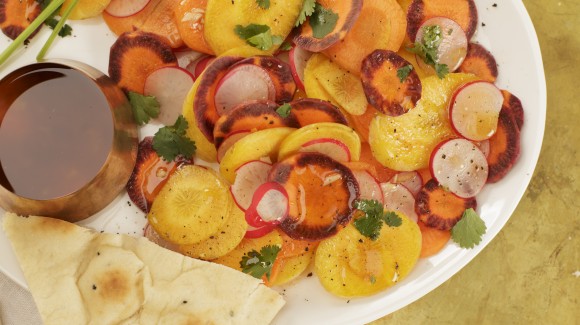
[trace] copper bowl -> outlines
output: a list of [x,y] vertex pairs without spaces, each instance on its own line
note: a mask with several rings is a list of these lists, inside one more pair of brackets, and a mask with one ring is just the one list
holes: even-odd
[[[134,121],[131,107],[124,93],[105,74],[90,66],[76,61],[59,59],[28,65],[13,71],[0,81],[0,86],[9,88],[1,90],[0,99],[0,131],[5,116],[13,102],[19,95],[7,96],[19,91],[10,88],[16,78],[38,70],[47,69],[73,69],[92,82],[96,88],[105,97],[110,112],[112,135],[112,143],[107,155],[102,155],[103,164],[95,166],[96,174],[88,176],[89,181],[66,194],[60,194],[53,197],[43,197],[23,196],[16,194],[9,181],[1,164],[2,156],[0,152],[0,180],[2,176],[8,188],[0,181],[0,207],[8,211],[23,215],[36,215],[52,217],[74,222],[88,218],[108,205],[120,194],[132,172],[136,160],[138,144],[138,128]],[[62,88],[62,94],[66,95],[66,90]],[[103,147],[102,152],[106,153],[107,149]],[[105,121],[109,114],[104,114]],[[3,96],[6,102],[2,105]],[[105,131],[107,138],[110,132]]]

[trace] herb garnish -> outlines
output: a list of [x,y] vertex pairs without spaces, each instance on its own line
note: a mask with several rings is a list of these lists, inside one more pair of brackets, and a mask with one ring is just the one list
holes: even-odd
[[270,279],[271,270],[275,260],[277,256],[281,249],[279,246],[273,245],[268,245],[263,247],[262,247],[259,253],[255,250],[249,252],[243,256],[240,262],[240,266],[243,272],[251,275],[256,278],[261,279],[265,274],[268,280]]
[[397,227],[402,224],[402,220],[394,211],[384,211],[384,208],[382,204],[376,200],[359,200],[355,202],[355,207],[365,213],[365,216],[359,218],[354,221],[354,227],[363,235],[374,241],[378,239],[380,235],[380,231],[384,223],[391,227]]
[[484,221],[480,217],[472,208],[465,210],[462,217],[451,230],[451,237],[461,248],[472,248],[481,242],[483,236],[486,232],[487,228]]
[[276,109],[276,113],[280,116],[284,118],[287,118],[290,114],[291,109],[291,105],[289,103],[285,103]]
[[[64,24],[64,25],[60,31],[58,31],[58,36],[62,37],[71,36],[72,34],[72,28],[69,24]],[[53,17],[49,17],[45,22],[45,24],[54,30],[59,22],[59,21],[60,20]]]
[[182,115],[180,115],[173,126],[167,126],[160,128],[154,136],[152,145],[154,149],[160,157],[167,161],[173,161],[176,157],[180,155],[186,158],[192,158],[196,150],[196,144],[186,136],[186,131],[188,127],[188,123]]
[[280,45],[284,39],[280,36],[274,35],[271,34],[271,30],[269,26],[265,25],[250,24],[246,26],[238,25],[237,24],[234,30],[239,37],[244,40],[250,45],[265,51],[271,49],[275,45]]
[[135,92],[129,91],[128,96],[132,109],[134,118],[137,124],[142,125],[148,123],[150,119],[158,116],[160,112],[159,108],[160,106],[158,102],[154,96],[146,96]]
[[445,64],[438,64],[439,61],[437,52],[442,40],[442,32],[440,26],[436,25],[432,25],[423,27],[424,33],[422,39],[419,41],[414,43],[412,47],[406,49],[410,52],[416,54],[427,64],[432,66],[435,70],[438,77],[442,79],[449,73],[449,67]]
[[256,0],[256,2],[260,8],[265,9],[269,9],[270,5],[270,0]]
[[397,76],[399,79],[402,84],[407,78],[413,69],[413,66],[410,64],[397,69]]
[[298,27],[306,21],[307,17],[309,17],[314,13],[316,2],[315,0],[304,0],[303,5],[300,12],[294,27]]
[[309,21],[314,37],[319,39],[323,38],[331,32],[333,31],[337,23],[339,17],[337,13],[334,12],[330,9],[325,8],[317,2],[314,11],[311,16]]

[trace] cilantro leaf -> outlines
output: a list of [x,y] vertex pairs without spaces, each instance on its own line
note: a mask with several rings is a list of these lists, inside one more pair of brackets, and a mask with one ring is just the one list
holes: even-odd
[[153,148],[161,158],[167,161],[173,161],[176,157],[180,155],[187,158],[191,158],[195,153],[196,147],[195,143],[186,136],[186,131],[188,127],[188,123],[182,115],[180,115],[173,126],[167,126],[160,128],[153,138]]
[[410,64],[397,69],[397,76],[399,79],[402,84],[407,78],[413,69],[413,66]]
[[270,0],[256,0],[256,2],[260,8],[265,9],[269,9],[270,5]]
[[330,9],[325,8],[316,1],[315,9],[310,18],[309,22],[312,28],[313,36],[319,39],[323,38],[331,32],[333,31],[337,23],[339,17],[338,14],[334,12]]
[[481,242],[483,236],[486,232],[487,228],[484,222],[472,208],[465,210],[462,217],[451,230],[451,237],[461,248],[472,248]]
[[305,22],[306,18],[311,16],[314,13],[316,2],[315,0],[304,0],[303,5],[300,13],[295,24],[295,28],[301,25]]
[[279,246],[273,245],[269,245],[262,247],[259,253],[255,250],[249,252],[243,256],[240,262],[240,266],[243,272],[253,276],[253,277],[261,279],[265,274],[269,281],[270,278],[271,270],[277,256],[281,249]]
[[385,212],[382,204],[376,200],[359,200],[355,202],[355,207],[365,213],[365,215],[355,220],[353,224],[360,233],[374,241],[378,239],[380,235],[380,231],[384,223],[391,227],[397,227],[402,224],[402,220],[395,212],[389,211]]
[[422,39],[419,41],[414,43],[412,47],[406,49],[407,51],[416,54],[427,64],[432,66],[440,79],[444,78],[449,73],[449,69],[446,64],[440,64],[439,61],[437,52],[442,40],[442,34],[440,26],[436,25],[432,25],[423,27],[424,33]]
[[289,42],[283,42],[280,47],[279,49],[282,51],[288,51],[292,49],[292,44]]
[[160,106],[158,102],[155,97],[151,96],[147,96],[134,92],[129,92],[128,96],[132,109],[134,118],[138,125],[142,125],[148,123],[150,119],[158,116],[160,112],[159,108]]
[[244,40],[250,45],[265,51],[271,49],[273,45],[278,45],[282,43],[283,39],[281,36],[272,35],[270,27],[266,25],[249,24],[248,26],[236,25],[234,31],[240,38]]
[[[62,37],[71,36],[72,34],[72,27],[66,23],[58,33],[59,36]],[[46,20],[45,21],[44,23],[52,29],[54,29],[57,25],[59,21],[59,20],[53,17],[51,17]]]
[[281,105],[276,111],[277,114],[284,118],[286,118],[289,116],[291,109],[291,105],[288,103],[284,103],[286,104]]

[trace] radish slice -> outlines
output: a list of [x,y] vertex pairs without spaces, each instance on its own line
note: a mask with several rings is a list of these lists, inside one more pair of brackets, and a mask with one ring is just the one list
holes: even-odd
[[394,175],[388,182],[395,184],[400,184],[404,186],[415,196],[419,193],[423,185],[423,181],[421,176],[418,172],[414,171],[408,172],[401,172]]
[[358,182],[360,190],[360,198],[367,200],[376,200],[382,204],[384,200],[382,190],[378,180],[374,177],[367,171],[363,170],[352,170],[353,174]]
[[267,225],[277,225],[288,215],[289,209],[289,202],[287,192],[281,184],[274,182],[268,182],[260,185],[253,195],[252,202],[245,215],[247,223],[251,226],[256,227],[263,227]]
[[105,10],[109,15],[116,17],[128,17],[136,14],[143,10],[151,0],[112,0],[108,5]]
[[182,51],[174,51],[176,57],[178,62],[178,66],[185,69],[189,72],[195,77],[195,68],[200,60],[204,59],[208,55],[188,49],[188,50]]
[[314,54],[297,46],[294,46],[289,53],[289,58],[292,75],[296,84],[301,90],[305,90],[304,81],[304,73],[305,67],[309,58]]
[[488,173],[488,164],[485,156],[476,144],[464,139],[451,139],[443,142],[436,147],[431,156],[430,165],[432,175],[439,184],[458,196],[464,198],[470,198],[475,196],[483,187],[487,181]]
[[254,227],[250,225],[248,227],[245,236],[245,238],[259,238],[269,233],[275,229],[277,225],[273,224],[267,224],[267,225],[260,227]]
[[183,103],[194,82],[193,76],[186,70],[178,67],[162,67],[149,74],[145,81],[144,91],[144,95],[155,96],[160,105],[160,114],[156,119],[160,122],[166,125],[173,125],[180,114],[182,113]]
[[[416,36],[415,41],[418,42],[422,42],[425,31],[425,27],[432,26],[439,26],[441,31],[441,36],[442,40],[437,49],[437,63],[447,65],[449,69],[449,72],[455,71],[461,64],[464,60],[467,54],[468,42],[466,35],[461,26],[451,19],[443,17],[435,17],[425,21],[421,26]],[[416,59],[423,68],[426,65],[421,58]]]
[[259,187],[267,181],[268,175],[272,168],[271,164],[258,160],[254,160],[244,164],[236,169],[236,177],[234,183],[229,187],[236,204],[241,210],[246,211],[250,207],[254,194]]
[[207,67],[209,65],[215,60],[215,56],[206,56],[195,62],[195,66],[190,67],[186,68],[189,70],[193,69],[194,73],[194,78],[197,79],[203,72]]
[[309,141],[303,144],[299,150],[301,152],[315,152],[327,155],[331,158],[340,162],[348,162],[351,160],[351,156],[350,151],[347,145],[340,141],[335,139],[329,138],[320,138],[313,140]]
[[152,228],[148,222],[144,230],[144,237],[145,237],[150,241],[160,246],[170,250],[177,251],[178,245],[172,243],[160,237],[158,233]]
[[479,141],[488,139],[496,133],[499,117],[499,113],[502,107],[504,99],[500,90],[492,83],[485,81],[476,81],[467,84],[456,90],[452,98],[449,109],[450,119],[453,128],[457,133],[466,138],[475,141]]
[[386,183],[381,183],[380,185],[383,192],[384,200],[384,205],[385,209],[395,211],[399,211],[409,218],[416,222],[417,222],[418,218],[417,214],[415,210],[415,199],[412,193],[402,184],[396,184],[388,182]]
[[261,67],[251,64],[242,64],[233,68],[222,78],[218,84],[215,96],[215,103],[217,111],[220,116],[226,113],[236,106],[246,101],[253,100],[274,100],[276,93],[274,84],[268,73]]
[[232,146],[239,140],[252,132],[248,131],[238,131],[229,135],[222,143],[219,147],[217,151],[217,160],[219,163],[229,149]]
[[486,158],[488,158],[490,151],[490,144],[489,140],[484,140],[482,141],[477,143],[477,144],[482,152]]

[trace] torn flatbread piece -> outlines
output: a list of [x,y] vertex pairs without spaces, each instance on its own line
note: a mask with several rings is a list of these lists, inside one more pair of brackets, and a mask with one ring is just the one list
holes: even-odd
[[4,219],[4,229],[11,242],[28,284],[45,324],[269,324],[286,302],[278,293],[262,284],[260,280],[218,264],[193,259],[157,246],[146,239],[114,234],[100,233],[60,220],[41,217],[20,217],[8,212]]

